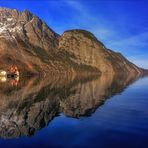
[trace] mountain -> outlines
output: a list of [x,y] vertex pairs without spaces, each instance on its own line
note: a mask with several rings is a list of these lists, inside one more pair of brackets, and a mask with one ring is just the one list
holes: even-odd
[[72,55],[71,60],[78,64],[83,64],[88,65],[92,67],[96,67],[101,73],[120,74],[118,73],[122,74],[124,73],[126,75],[133,74],[137,74],[142,72],[143,70],[139,68],[135,65],[127,60],[121,53],[117,53],[111,50],[106,48],[104,44],[99,41],[98,40],[93,34],[87,31],[83,30],[70,30],[68,31],[67,31],[61,36],[59,44],[59,49],[60,49],[69,53]]
[[36,16],[27,10],[20,12],[16,9],[0,8],[0,63],[1,61],[0,69],[8,69],[12,65],[16,65],[20,70],[21,74],[34,73],[39,73],[44,75],[55,74],[74,74],[74,75],[87,73],[88,74],[92,74],[109,73],[113,75],[120,74],[129,75],[133,76],[142,74],[144,70],[141,69],[129,61],[119,53],[114,52],[111,50],[106,48],[104,44],[99,41],[93,34],[87,31],[83,30],[69,30],[64,32],[61,36],[54,32],[46,23]]

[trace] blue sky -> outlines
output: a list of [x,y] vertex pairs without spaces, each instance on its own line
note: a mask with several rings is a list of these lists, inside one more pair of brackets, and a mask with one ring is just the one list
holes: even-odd
[[95,34],[99,40],[103,42],[107,47],[115,51],[121,52],[125,56],[130,60],[139,66],[143,67],[148,69],[148,24],[148,1],[140,0],[0,0],[0,6],[2,7],[15,8],[22,11],[22,10],[27,9],[37,15],[42,19],[55,31],[61,35],[65,30],[79,28],[88,30]]

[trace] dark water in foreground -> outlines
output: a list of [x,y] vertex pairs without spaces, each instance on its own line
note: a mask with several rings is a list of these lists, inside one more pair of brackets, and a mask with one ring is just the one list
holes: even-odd
[[14,87],[9,86],[3,83],[0,84],[0,148],[4,148],[9,147],[13,148],[28,147],[53,147],[74,148],[78,147],[106,148],[148,148],[148,78],[139,79],[137,81],[129,79],[118,80],[109,77],[109,76],[103,77],[93,80],[74,80],[73,82],[56,80],[39,82],[38,80],[32,79],[26,82],[20,86]]

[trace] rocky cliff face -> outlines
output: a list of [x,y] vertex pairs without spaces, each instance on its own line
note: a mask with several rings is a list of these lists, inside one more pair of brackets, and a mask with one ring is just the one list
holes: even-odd
[[0,69],[8,69],[12,65],[17,65],[22,73],[28,72],[37,73],[42,73],[45,75],[49,73],[55,73],[53,74],[62,73],[74,73],[76,74],[86,72],[105,73],[116,74],[123,73],[126,75],[130,75],[141,74],[142,70],[133,64],[123,57],[120,53],[116,53],[106,48],[94,35],[87,31],[81,30],[73,30],[67,31],[61,36],[56,33],[44,22],[36,16],[26,10],[22,12],[13,9],[0,8],[0,63],[1,61]]
[[46,50],[47,51],[54,50],[57,48],[58,42],[58,37],[59,35],[57,34],[48,27],[45,22],[41,21],[38,17],[32,14],[28,11],[26,10],[22,12],[18,12],[15,8],[14,10],[8,9],[0,8],[0,37],[3,38],[7,39],[16,43],[21,40],[23,42],[24,40],[24,43],[28,42],[33,45],[41,48]]
[[138,67],[131,63],[119,53],[114,52],[111,50],[106,48],[104,44],[97,40],[97,38],[91,33],[87,31],[83,30],[68,30],[70,31],[66,31],[60,38],[59,47],[60,50],[63,50],[71,54],[71,60],[78,64],[83,64],[88,65],[92,67],[96,67],[100,71],[103,73],[112,73],[110,74],[124,73],[125,75],[131,74],[129,73],[136,74],[141,73],[141,71]]
[[54,52],[55,52],[58,47],[58,39],[59,35],[57,34],[48,27],[45,22],[41,21],[37,16],[35,16],[28,11],[20,12],[16,10],[6,9],[4,8],[0,8],[0,40],[1,62],[3,63],[3,67],[7,67],[7,65],[12,64],[18,65],[19,68],[25,71],[34,71],[32,72],[44,70],[45,71],[49,69],[48,66],[49,64],[51,69],[52,69],[51,63],[50,62]]

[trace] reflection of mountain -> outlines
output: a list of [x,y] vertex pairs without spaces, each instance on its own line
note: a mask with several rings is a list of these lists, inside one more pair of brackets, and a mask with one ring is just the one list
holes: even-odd
[[4,138],[11,138],[18,137],[24,135],[33,135],[35,132],[44,127],[47,126],[50,121],[61,112],[62,112],[66,115],[71,117],[78,118],[81,116],[87,116],[94,112],[98,107],[104,103],[106,99],[116,94],[121,92],[130,84],[136,80],[131,77],[127,78],[121,77],[117,77],[115,78],[110,75],[102,75],[101,77],[92,79],[91,78],[75,79],[67,77],[66,76],[61,78],[55,77],[50,78],[45,80],[40,80],[33,78],[29,80],[21,81],[18,87],[15,88],[5,84],[3,87],[0,83],[0,136]]

